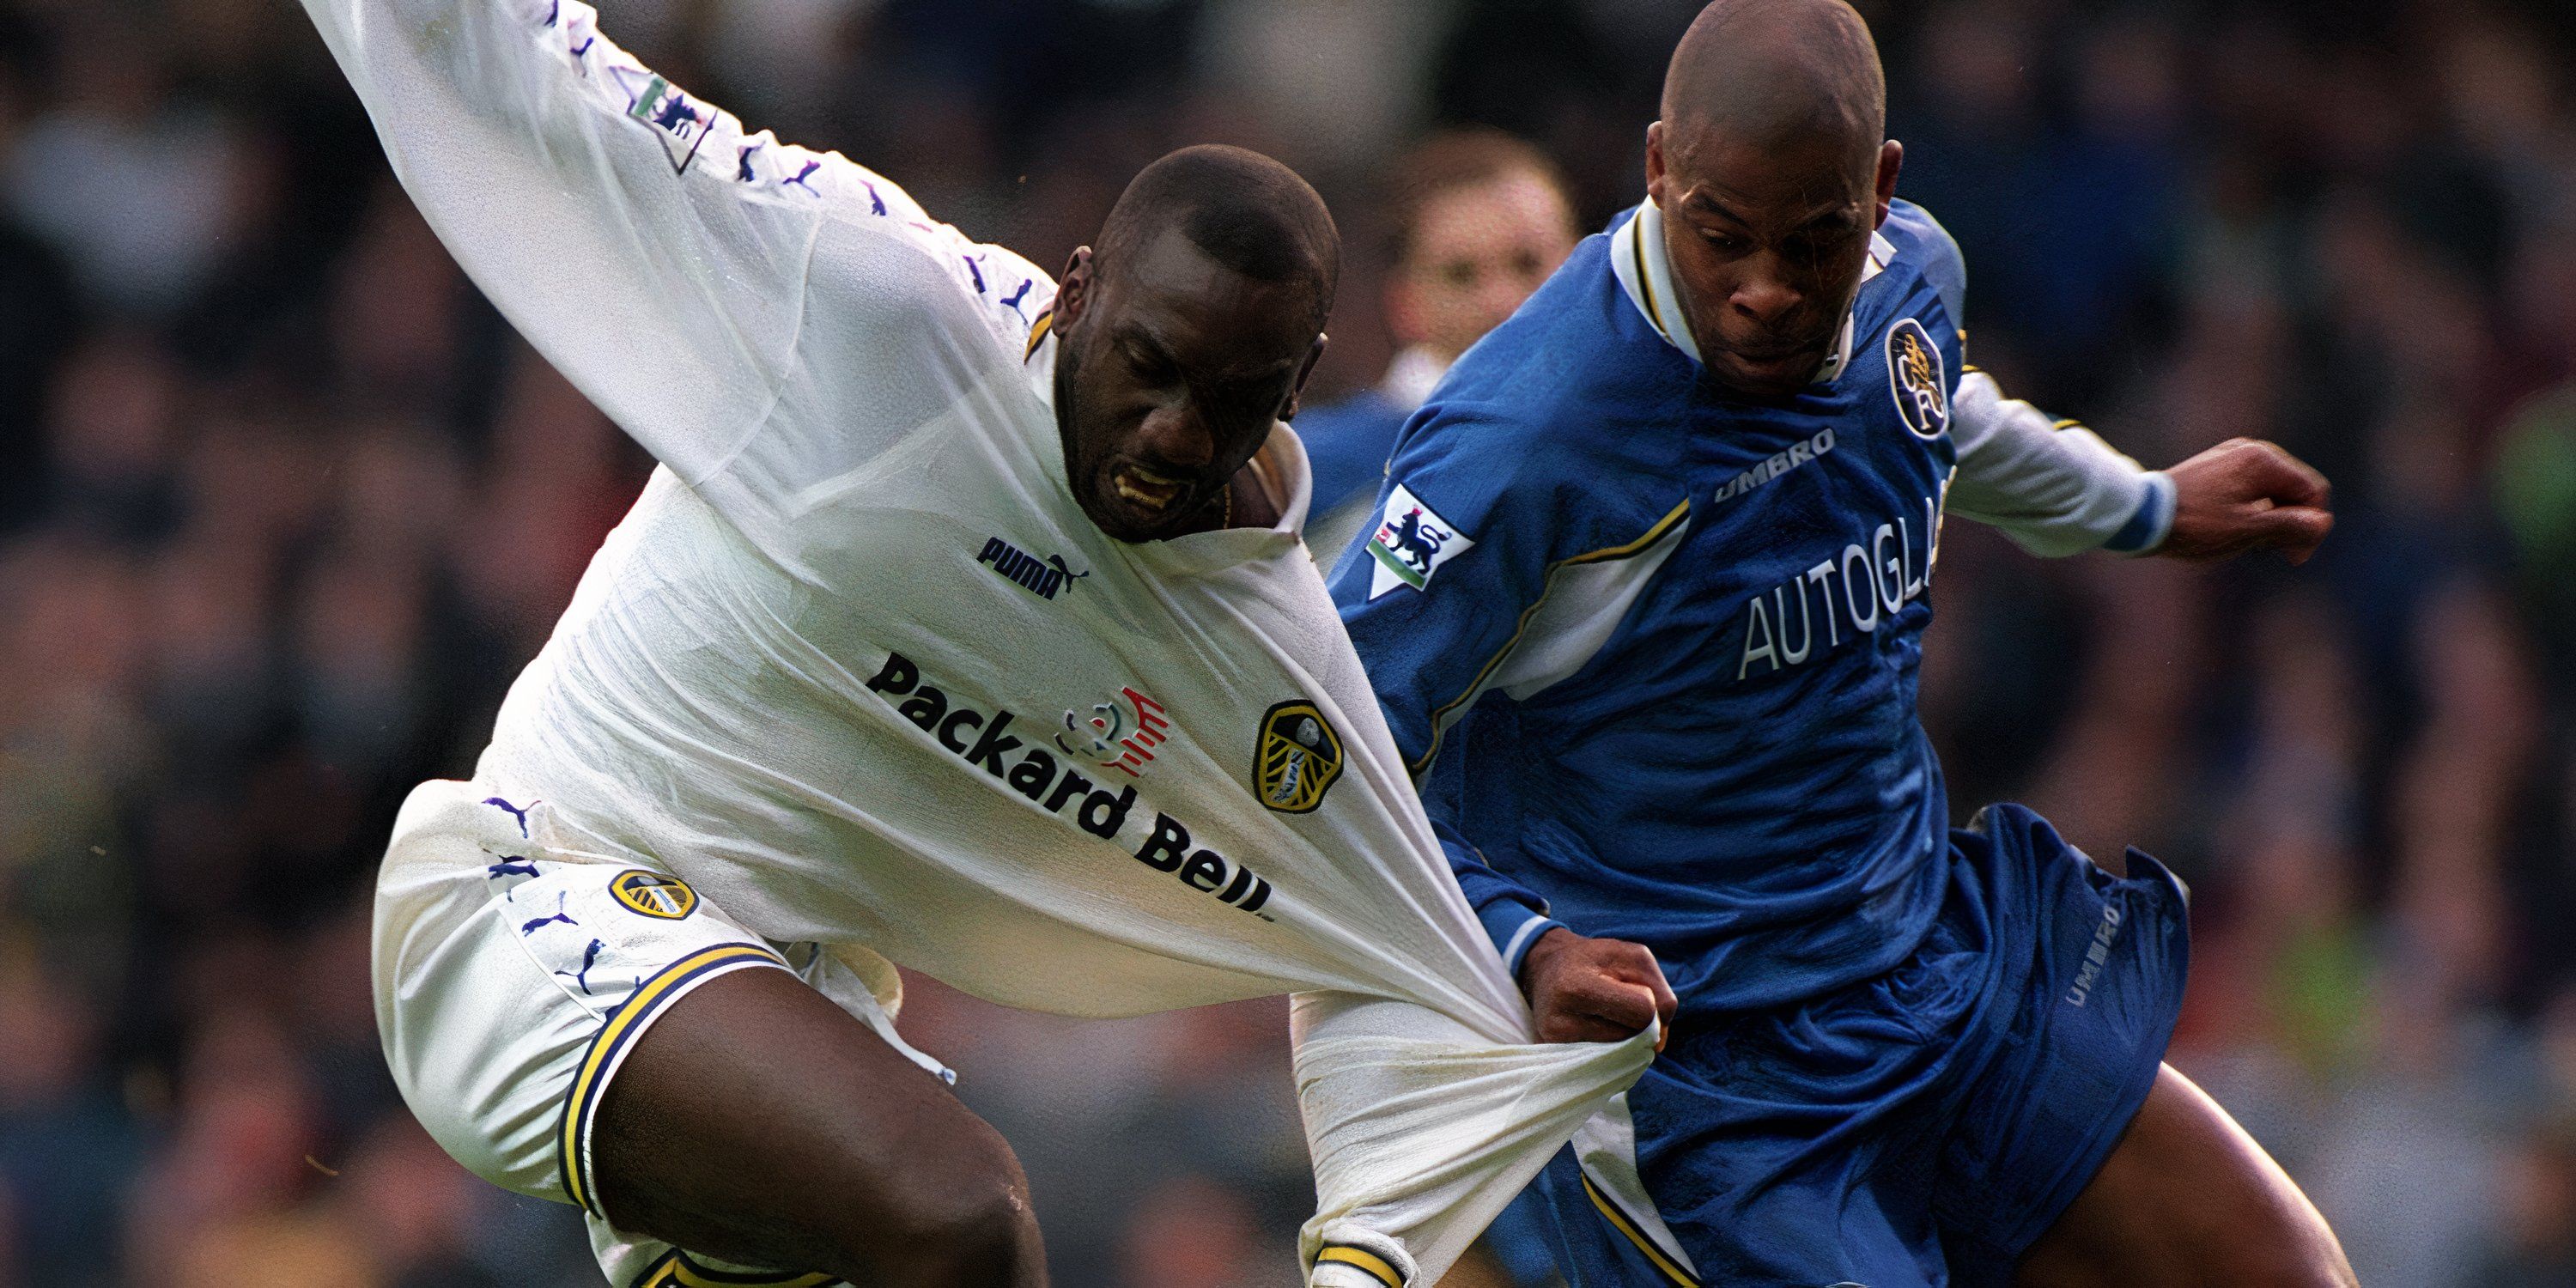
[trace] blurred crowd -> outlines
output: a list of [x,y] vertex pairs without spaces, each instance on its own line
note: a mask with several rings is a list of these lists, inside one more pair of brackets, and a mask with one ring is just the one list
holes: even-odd
[[[2195,888],[2194,987],[2172,1060],[2233,1107],[2328,1212],[2373,1288],[2576,1285],[2576,541],[2576,19],[2562,3],[1870,0],[1907,161],[1900,190],[1941,217],[1968,254],[1970,357],[2014,390],[2160,466],[2233,435],[2275,437],[2334,477],[2341,525],[2309,567],[2028,559],[1961,523],[1946,544],[1924,702],[1960,807],[2021,798],[2099,854],[2131,842],[2165,857]],[[468,772],[504,692],[650,464],[510,332],[391,184],[369,128],[298,9],[286,0],[0,0],[0,1288],[572,1285],[597,1282],[575,1214],[468,1178],[410,1122],[380,1065],[367,980],[368,890],[394,807],[414,781]],[[1522,134],[1561,164],[1586,228],[1639,198],[1643,129],[1690,0],[598,0],[606,30],[681,84],[797,141],[846,149],[976,236],[1061,264],[1140,164],[1183,142],[1235,141],[1283,156],[1326,192],[1353,251],[1320,392],[1372,384],[1392,356],[1381,309],[1390,159],[1434,125],[1475,121]],[[918,981],[905,1024],[1023,1153],[1062,1285],[1219,1288],[1296,1282],[1292,1236],[1311,1203],[1276,1002],[1093,1025],[1003,1012]]]

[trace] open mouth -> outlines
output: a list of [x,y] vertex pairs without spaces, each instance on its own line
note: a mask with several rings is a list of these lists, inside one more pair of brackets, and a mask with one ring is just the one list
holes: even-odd
[[1170,477],[1138,465],[1129,464],[1117,467],[1112,474],[1112,485],[1120,499],[1132,507],[1149,514],[1161,514],[1171,509],[1188,493],[1188,481]]

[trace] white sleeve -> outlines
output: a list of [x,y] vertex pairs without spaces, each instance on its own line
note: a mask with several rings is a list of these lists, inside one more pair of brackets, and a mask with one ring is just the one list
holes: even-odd
[[867,451],[934,414],[942,401],[916,375],[893,383],[901,395],[865,405],[873,376],[987,364],[1014,351],[1054,285],[1022,259],[933,222],[902,189],[840,156],[788,146],[669,84],[598,33],[594,9],[575,0],[303,0],[372,117],[397,176],[457,261],[531,343],[617,423],[694,488],[732,472],[709,499],[773,503]]
[[2090,430],[2070,422],[2056,422],[2027,402],[2006,398],[1991,375],[1972,369],[1963,376],[1953,398],[1952,431],[1958,454],[1957,472],[1945,502],[1950,511],[1997,527],[2024,549],[2043,556],[2063,556],[2098,547],[2120,553],[2145,553],[2162,544],[2174,512],[2174,485],[2167,474],[2147,471]]

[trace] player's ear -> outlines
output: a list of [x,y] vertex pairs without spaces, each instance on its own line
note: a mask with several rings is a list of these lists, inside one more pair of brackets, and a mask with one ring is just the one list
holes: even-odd
[[1873,227],[1882,226],[1888,217],[1902,163],[1903,149],[1900,142],[1890,139],[1883,143],[1878,155],[1875,179],[1875,207]]
[[1657,121],[1648,126],[1645,164],[1648,196],[1660,207],[1664,202],[1668,165],[1664,150],[1665,127],[1663,122]]
[[1086,312],[1093,287],[1093,250],[1088,246],[1081,246],[1072,253],[1061,276],[1053,309],[1055,316],[1054,326],[1058,333],[1078,323]]
[[1326,348],[1329,335],[1318,333],[1303,364],[1297,373],[1285,407],[1279,418],[1284,421],[1293,421],[1301,404],[1302,391]]

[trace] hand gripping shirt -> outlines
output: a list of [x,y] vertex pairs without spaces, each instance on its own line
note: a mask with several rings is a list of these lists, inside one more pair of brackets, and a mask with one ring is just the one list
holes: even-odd
[[1282,523],[1130,546],[1101,535],[1069,494],[1052,400],[1051,281],[1027,261],[933,221],[902,189],[856,164],[757,134],[627,57],[574,0],[307,0],[307,7],[372,114],[398,176],[460,264],[539,350],[661,462],[641,499],[594,559],[555,634],[510,692],[478,778],[548,804],[569,856],[649,864],[701,888],[765,938],[859,945],[995,1002],[1104,1017],[1295,991],[1299,1081],[1322,1199],[1304,1244],[1317,1283],[1430,1282],[1591,1111],[1643,1069],[1652,1037],[1593,1047],[1532,1046],[1526,1009],[1455,886],[1298,531],[1308,491],[1302,449],[1283,426],[1263,450],[1266,473],[1286,483]]
[[1917,674],[1944,513],[1962,508],[2043,553],[2152,548],[2170,519],[2172,487],[2078,427],[2060,428],[1963,367],[1958,320],[1964,275],[1955,246],[1928,214],[1900,200],[1874,242],[1850,318],[1817,381],[1779,403],[1743,400],[1706,381],[1671,280],[1652,203],[1587,242],[1516,315],[1466,353],[1400,435],[1373,527],[1333,569],[1333,592],[1460,879],[1508,962],[1555,923],[1653,948],[1687,1009],[1787,1003],[1885,972],[1911,952],[1938,905],[1947,819],[1939,768],[1915,714]]

